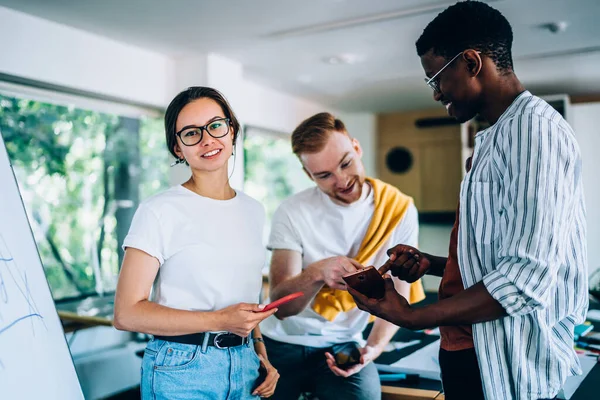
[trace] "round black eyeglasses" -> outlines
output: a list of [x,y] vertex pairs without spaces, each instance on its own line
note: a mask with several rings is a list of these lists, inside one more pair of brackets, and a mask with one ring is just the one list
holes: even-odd
[[180,138],[182,143],[187,146],[193,146],[201,142],[203,138],[203,132],[206,131],[212,138],[221,138],[228,134],[230,118],[221,118],[212,121],[203,126],[187,126],[175,134]]

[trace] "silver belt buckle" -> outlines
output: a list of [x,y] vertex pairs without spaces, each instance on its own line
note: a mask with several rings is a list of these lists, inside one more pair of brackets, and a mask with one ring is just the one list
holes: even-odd
[[216,333],[214,340],[214,346],[218,349],[223,349],[226,347],[222,347],[219,343],[219,338],[222,336],[227,334],[226,332],[222,332],[217,334]]

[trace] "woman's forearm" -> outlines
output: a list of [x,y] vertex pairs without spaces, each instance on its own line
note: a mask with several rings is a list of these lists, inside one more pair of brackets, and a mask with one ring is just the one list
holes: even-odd
[[138,302],[134,306],[115,308],[114,321],[114,325],[116,329],[149,334],[169,336],[182,335],[201,332],[221,331],[221,319],[218,312],[189,311],[175,309],[157,304],[147,300]]
[[253,332],[252,337],[254,344],[254,346],[255,350],[258,355],[262,355],[265,359],[268,359],[267,354],[266,346],[265,346],[259,325],[258,327],[257,325]]

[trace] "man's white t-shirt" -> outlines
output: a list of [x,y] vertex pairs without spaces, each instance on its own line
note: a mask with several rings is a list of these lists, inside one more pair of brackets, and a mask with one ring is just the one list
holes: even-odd
[[[287,199],[281,204],[274,215],[268,246],[270,250],[283,249],[298,251],[302,254],[302,269],[315,262],[334,256],[355,257],[364,238],[374,213],[374,192],[366,183],[362,198],[356,202],[345,206],[336,204],[317,187],[310,188]],[[272,339],[287,343],[316,347],[326,347],[339,343],[355,340],[362,342],[361,334],[368,324],[369,314],[356,308],[346,312],[340,312],[334,321],[330,322],[314,311],[311,303],[298,315],[281,320],[271,317],[262,322],[260,326],[263,334]],[[397,244],[406,244],[417,247],[418,238],[418,214],[415,206],[411,204],[403,218],[391,236],[374,257],[365,264],[380,267],[388,258],[386,251]]]
[[265,251],[262,236],[265,214],[263,206],[257,201],[238,191],[235,197],[229,200],[216,200],[201,196],[181,186],[176,186],[148,199],[141,204],[135,214],[130,229],[122,247],[139,249],[156,258],[160,264],[159,271],[153,287],[152,301],[171,308],[186,310],[215,311],[240,302],[258,303],[262,284],[262,270],[265,259]]

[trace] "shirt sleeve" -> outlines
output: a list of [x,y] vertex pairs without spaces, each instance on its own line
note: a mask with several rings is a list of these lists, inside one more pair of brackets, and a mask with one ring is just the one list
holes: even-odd
[[496,269],[482,279],[492,297],[498,301],[509,315],[521,315],[546,308],[551,300],[549,296],[554,292],[559,267],[565,263],[571,229],[575,223],[574,218],[577,199],[575,193],[581,179],[581,161],[578,148],[571,132],[552,121],[537,115],[521,115],[507,122],[495,144],[493,161],[500,178],[500,194],[498,248],[498,263]]
[[404,216],[396,228],[394,235],[394,244],[405,244],[413,247],[418,248],[419,231],[418,214],[416,206],[411,202]]
[[164,243],[161,226],[157,216],[148,206],[141,204],[134,215],[128,234],[124,240],[123,245],[124,250],[128,247],[135,248],[145,252],[158,260],[161,266],[165,261],[164,250]]
[[297,251],[303,253],[302,241],[297,231],[294,227],[290,217],[284,205],[280,205],[273,216],[271,229],[267,246],[268,250],[275,250],[280,249]]

